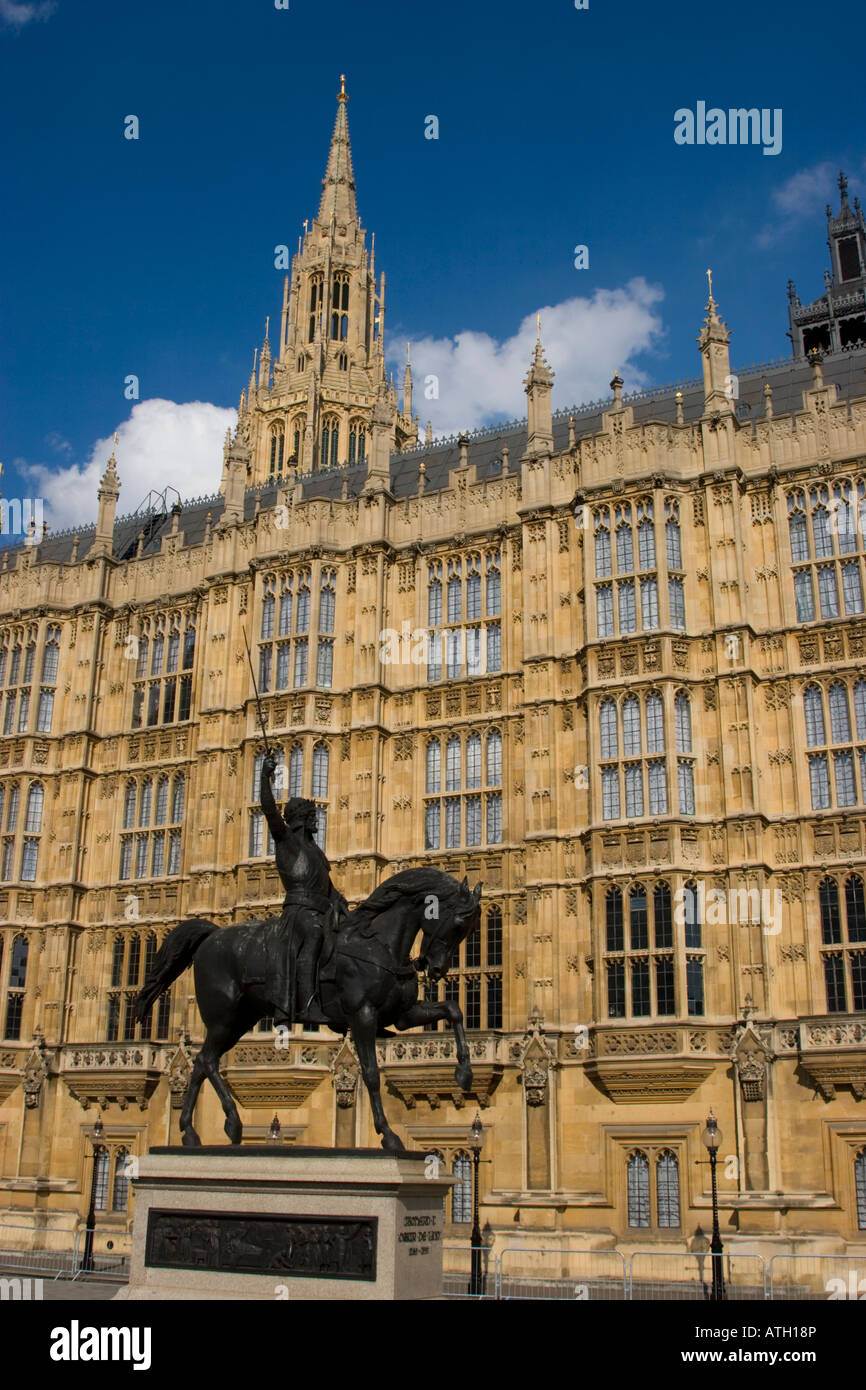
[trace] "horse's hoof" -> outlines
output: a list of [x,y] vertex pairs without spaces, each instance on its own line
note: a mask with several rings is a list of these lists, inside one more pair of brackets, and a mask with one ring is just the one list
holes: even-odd
[[455,1080],[462,1090],[466,1093],[472,1088],[473,1074],[471,1065],[467,1063],[468,1064],[458,1065],[455,1071]]
[[406,1149],[399,1137],[390,1130],[382,1137],[381,1146],[387,1151],[397,1153],[405,1153]]
[[242,1140],[242,1125],[238,1122],[227,1122],[224,1127],[226,1134],[231,1145],[240,1145]]
[[182,1147],[197,1147],[201,1145],[200,1139],[195,1130],[190,1127],[182,1134]]

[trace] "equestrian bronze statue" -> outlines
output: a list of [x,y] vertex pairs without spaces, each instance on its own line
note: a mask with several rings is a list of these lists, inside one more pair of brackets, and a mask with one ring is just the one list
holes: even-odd
[[[405,1147],[388,1124],[381,1099],[376,1040],[389,1025],[402,1030],[446,1019],[454,1030],[457,1051],[456,1082],[466,1092],[472,1085],[472,1072],[461,1010],[454,1001],[419,1000],[419,973],[434,984],[445,976],[458,946],[480,922],[481,883],[473,890],[433,867],[408,869],[386,880],[353,912],[331,881],[329,861],[315,841],[315,804],[293,797],[280,815],[270,785],[276,762],[269,754],[263,762],[260,792],[262,807],[275,843],[276,864],[286,893],[280,916],[222,928],[200,917],[181,923],[169,933],[156,956],[136,1001],[136,1017],[144,1019],[157,998],[192,964],[197,1001],[207,1034],[196,1058],[182,1106],[180,1125],[185,1147],[201,1143],[193,1125],[194,1106],[203,1081],[209,1079],[221,1101],[229,1142],[241,1142],[242,1125],[231,1093],[219,1070],[219,1061],[261,1018],[326,1024],[336,1032],[351,1035],[384,1149],[400,1152]],[[410,953],[420,932],[420,954],[413,960]]]

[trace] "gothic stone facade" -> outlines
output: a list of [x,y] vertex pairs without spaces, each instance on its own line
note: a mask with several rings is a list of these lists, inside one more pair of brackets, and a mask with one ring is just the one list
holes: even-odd
[[[722,1127],[721,1221],[730,1249],[843,1251],[866,1225],[866,929],[863,890],[866,833],[865,551],[866,353],[856,346],[731,377],[728,335],[711,294],[700,340],[703,377],[676,390],[624,397],[618,375],[608,402],[556,415],[540,340],[526,380],[528,418],[503,428],[419,444],[408,368],[401,411],[383,365],[384,282],[377,288],[356,209],[342,93],[320,209],[292,266],[275,362],[267,342],[225,451],[221,492],[203,501],[116,518],[122,457],[101,482],[98,524],[7,551],[0,576],[0,1223],[29,1214],[50,1228],[80,1229],[90,1193],[89,1125],[102,1113],[108,1153],[98,1172],[98,1222],[123,1237],[131,1218],[124,1159],[178,1138],[179,1101],[202,1033],[188,973],[139,1033],[129,1004],[157,945],[178,919],[202,914],[223,925],[276,911],[281,895],[257,808],[256,761],[263,752],[243,634],[249,634],[270,738],[285,756],[289,790],[314,797],[336,882],[357,903],[391,872],[426,862],[485,886],[481,936],[465,944],[449,987],[465,1008],[476,1078],[470,1097],[455,1090],[451,1036],[419,1031],[380,1044],[390,1119],[409,1146],[438,1151],[463,1180],[469,1124],[478,1108],[486,1131],[481,1223],[497,1241],[685,1249],[710,1228],[709,1173],[700,1137],[710,1107]],[[290,1038],[259,1030],[239,1043],[225,1065],[249,1138],[262,1140],[276,1111],[288,1143],[376,1143],[352,1048],[326,1031],[296,1030]],[[222,1140],[222,1110],[206,1088],[197,1124],[206,1143]],[[468,1188],[461,1179],[448,1213],[465,1236]]]

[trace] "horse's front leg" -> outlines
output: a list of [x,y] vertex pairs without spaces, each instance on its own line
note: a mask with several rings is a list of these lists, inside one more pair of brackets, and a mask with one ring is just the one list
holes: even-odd
[[376,1130],[382,1137],[382,1148],[394,1152],[405,1152],[405,1146],[388,1125],[381,1099],[379,1070],[376,1052],[376,1042],[378,1023],[376,1011],[370,1006],[364,1006],[350,1019],[350,1029],[357,1053],[365,1085],[368,1092]]
[[455,1001],[418,1001],[396,1020],[396,1027],[401,1030],[438,1021],[443,1019],[449,1022],[454,1032],[457,1052],[458,1065],[455,1069],[455,1079],[463,1091],[467,1092],[471,1089],[473,1080],[470,1054],[465,1034],[462,1011]]

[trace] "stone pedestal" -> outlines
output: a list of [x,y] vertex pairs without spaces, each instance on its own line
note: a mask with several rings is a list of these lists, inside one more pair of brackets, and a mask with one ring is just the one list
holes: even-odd
[[117,1299],[413,1300],[441,1297],[444,1198],[454,1179],[426,1175],[424,1154],[395,1155],[377,1149],[351,1150],[227,1145],[194,1149],[156,1148],[139,1160],[129,1286]]

